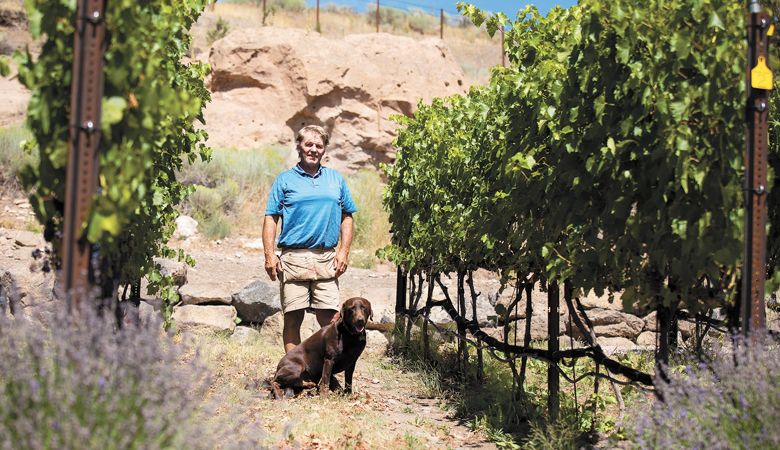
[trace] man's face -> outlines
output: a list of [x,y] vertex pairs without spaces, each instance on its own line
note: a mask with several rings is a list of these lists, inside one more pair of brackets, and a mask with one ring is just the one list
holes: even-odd
[[302,163],[309,166],[318,166],[325,152],[325,147],[321,138],[318,134],[312,133],[303,134],[303,138],[298,147],[299,156]]

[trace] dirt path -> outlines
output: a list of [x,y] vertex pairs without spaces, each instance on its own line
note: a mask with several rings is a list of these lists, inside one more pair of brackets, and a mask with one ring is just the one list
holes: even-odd
[[[348,396],[335,394],[325,398],[314,395],[303,395],[294,399],[270,400],[264,381],[272,375],[282,353],[281,346],[259,339],[239,343],[232,339],[211,335],[195,338],[202,355],[214,375],[212,386],[213,400],[219,405],[214,419],[221,423],[246,423],[238,434],[259,445],[281,448],[328,449],[496,449],[481,431],[473,432],[465,422],[459,419],[436,383],[417,372],[403,371],[385,355],[365,355],[359,360],[354,377],[354,393]],[[338,375],[339,380],[343,383],[343,375]]]
[[[471,431],[466,422],[458,418],[435,380],[429,379],[419,373],[404,371],[386,355],[364,354],[359,361],[355,375],[355,394],[347,397],[338,395],[325,399],[316,396],[276,401],[268,400],[263,381],[273,373],[282,353],[281,345],[261,339],[239,344],[230,339],[206,336],[200,344],[207,349],[204,354],[217,375],[213,391],[232,400],[239,412],[223,411],[259,423],[264,444],[284,448],[329,449],[353,448],[358,449],[396,448],[427,449],[495,449],[495,445],[488,441],[484,433]],[[263,258],[261,251],[247,248],[240,239],[227,239],[218,244],[211,242],[189,242],[184,245],[198,263],[188,274],[188,283],[207,283],[215,280],[231,289],[237,289],[255,279],[268,280],[262,268]],[[361,296],[372,299],[378,322],[384,314],[392,316],[395,300],[396,273],[392,267],[382,265],[373,271],[352,267],[340,278],[342,297]],[[481,280],[482,285],[487,288],[498,284],[493,280]]]

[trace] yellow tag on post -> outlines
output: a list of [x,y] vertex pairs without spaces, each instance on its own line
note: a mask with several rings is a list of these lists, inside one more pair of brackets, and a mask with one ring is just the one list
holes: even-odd
[[751,86],[756,89],[772,90],[773,86],[773,73],[766,64],[766,60],[763,56],[759,56],[757,64],[751,71]]
[[775,29],[775,28],[774,24],[771,24],[767,32],[767,36],[773,36]]

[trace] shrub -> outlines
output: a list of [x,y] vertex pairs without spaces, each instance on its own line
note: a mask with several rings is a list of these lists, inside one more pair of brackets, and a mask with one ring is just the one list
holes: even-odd
[[207,41],[208,45],[212,44],[216,41],[226,36],[229,30],[229,23],[220,16],[219,16],[214,28],[207,32]]
[[185,184],[195,185],[195,190],[183,209],[201,223],[201,231],[211,238],[223,238],[230,234],[234,224],[244,229],[261,230],[257,223],[262,223],[261,217],[268,191],[277,175],[283,171],[287,150],[275,147],[253,150],[220,149],[213,151],[211,163],[200,162],[185,165],[179,175]]
[[409,30],[424,34],[432,34],[438,31],[439,27],[439,18],[418,9],[411,10],[407,16],[407,22]]
[[373,255],[376,250],[388,244],[390,240],[389,225],[387,214],[382,207],[382,192],[384,185],[378,173],[371,170],[363,170],[346,177],[350,191],[358,207],[358,211],[354,216],[355,235],[353,245],[356,249],[365,249],[370,253],[371,265],[365,260],[360,264],[364,267],[371,267],[376,261]]
[[201,231],[210,239],[222,239],[230,235],[232,230],[232,225],[231,220],[223,213],[218,211],[206,218],[201,223]]
[[[380,26],[389,26],[395,29],[402,29],[406,26],[407,14],[404,10],[396,8],[380,6]],[[369,24],[376,25],[376,5],[371,4],[367,6],[366,15]]]
[[354,7],[346,5],[341,5],[333,3],[328,3],[324,5],[323,10],[330,13],[348,15],[356,15],[357,13]]
[[289,11],[296,12],[300,12],[306,10],[306,0],[272,0],[267,2],[273,7],[279,10]]
[[754,343],[739,340],[733,355],[725,353],[717,356],[711,363],[701,363],[695,367],[686,366],[678,373],[671,374],[669,383],[657,378],[656,386],[663,401],[656,401],[648,413],[642,410],[636,422],[635,433],[636,443],[639,448],[662,448],[679,449],[683,448],[710,449],[755,448],[780,448],[780,410],[777,406],[780,402],[780,345],[766,337],[758,337]]
[[21,186],[17,177],[20,171],[23,167],[31,165],[35,163],[35,157],[21,148],[21,144],[25,141],[30,139],[31,135],[27,129],[22,127],[9,127],[11,128],[0,129],[0,186],[7,188],[12,188],[17,189]]
[[205,413],[203,400],[208,390],[208,373],[196,357],[184,362],[181,349],[160,333],[159,323],[138,327],[130,325],[116,331],[112,315],[99,316],[88,307],[76,315],[68,315],[61,306],[53,315],[49,327],[19,318],[13,319],[0,314],[0,393],[0,449],[89,448],[113,449],[212,448],[219,442],[214,430],[196,423]]

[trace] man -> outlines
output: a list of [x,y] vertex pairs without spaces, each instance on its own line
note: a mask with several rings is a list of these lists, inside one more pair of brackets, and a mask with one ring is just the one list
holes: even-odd
[[[358,210],[343,178],[336,170],[321,166],[321,162],[329,142],[329,135],[322,127],[310,125],[301,129],[296,136],[296,146],[299,157],[299,164],[277,176],[270,193],[266,208],[263,229],[263,239],[265,258],[265,268],[271,280],[281,279],[281,300],[284,317],[283,340],[286,353],[301,342],[300,330],[307,308],[313,308],[320,327],[328,324],[339,309],[338,277],[346,271],[353,232],[352,214]],[[282,251],[280,259],[274,252],[277,222],[282,218],[282,229],[278,244]],[[335,248],[340,238],[341,242],[337,252]]]

